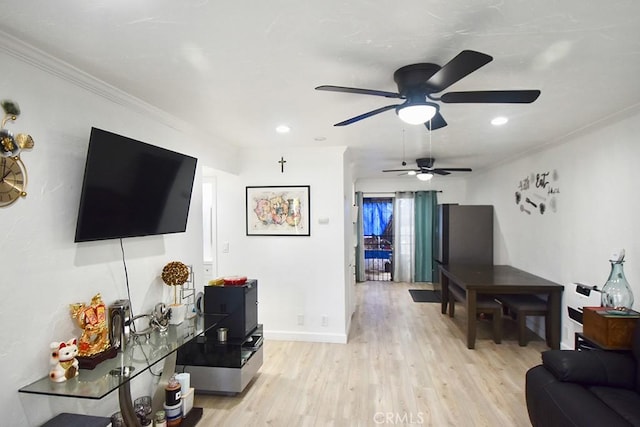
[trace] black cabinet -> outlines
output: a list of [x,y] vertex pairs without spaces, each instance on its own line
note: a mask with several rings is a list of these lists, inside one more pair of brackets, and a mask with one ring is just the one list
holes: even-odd
[[[263,362],[263,336],[262,325],[258,324],[257,307],[257,280],[249,280],[244,286],[205,286],[203,311],[208,314],[227,314],[226,318],[209,331],[178,350],[175,370],[191,373],[191,386],[200,392],[234,394],[242,392],[261,366]],[[217,330],[222,327],[228,328],[226,341],[219,341]]]
[[487,205],[468,205],[440,204],[437,211],[437,224],[434,235],[434,259],[437,264],[460,264],[493,265],[493,206]]
[[215,331],[206,334],[193,341],[179,349],[177,360],[177,364],[181,365],[204,366],[234,368],[242,368],[245,364],[262,345],[263,339],[262,325],[258,325],[258,327],[249,335],[243,339],[231,339],[224,342],[220,342]]
[[612,351],[620,353],[628,353],[632,350],[630,349],[611,348],[601,344],[594,340],[587,337],[581,332],[576,332],[575,335],[574,345],[574,349],[580,351]]
[[243,339],[251,333],[258,325],[257,302],[257,280],[248,280],[243,286],[206,286],[204,294],[204,312],[210,314],[228,314],[228,317],[217,326],[228,328],[228,335],[229,339]]

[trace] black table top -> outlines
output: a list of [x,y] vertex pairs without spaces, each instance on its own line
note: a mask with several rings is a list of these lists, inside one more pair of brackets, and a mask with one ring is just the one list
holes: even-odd
[[510,292],[525,292],[529,293],[555,291],[561,292],[564,288],[564,286],[508,265],[480,265],[450,264],[438,266],[442,272],[459,286],[465,289],[470,289],[478,291],[485,290],[496,293],[500,293],[501,288]]

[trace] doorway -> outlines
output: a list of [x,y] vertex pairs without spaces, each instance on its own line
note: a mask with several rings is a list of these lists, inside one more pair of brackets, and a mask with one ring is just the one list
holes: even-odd
[[365,275],[365,280],[378,281],[393,281],[393,198],[389,197],[364,197],[362,208]]

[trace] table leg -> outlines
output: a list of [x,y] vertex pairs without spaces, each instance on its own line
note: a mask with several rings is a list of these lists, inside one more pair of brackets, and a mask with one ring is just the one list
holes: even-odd
[[449,278],[445,275],[440,272],[441,294],[441,313],[446,315],[447,311],[447,307],[449,299]]
[[548,317],[544,320],[549,322],[548,330],[550,335],[546,340],[548,346],[552,349],[560,349],[561,325],[561,293],[559,292],[553,291],[549,293],[548,300]]
[[[152,414],[164,408],[165,394],[165,388],[169,380],[175,371],[177,352],[173,352],[164,359],[163,371],[152,400]],[[118,389],[119,403],[120,411],[127,427],[142,427],[137,416],[136,416],[130,389],[130,381],[126,379]],[[126,372],[118,375],[128,375]]]
[[122,415],[125,422],[126,426],[131,427],[141,427],[139,420],[136,416],[132,401],[130,389],[130,381],[124,381],[124,383],[120,386],[118,390],[120,411]]
[[164,362],[161,376],[158,382],[154,396],[152,398],[152,408],[153,414],[158,411],[164,409],[164,405],[166,394],[165,389],[168,384],[170,379],[174,375],[177,357],[177,352],[173,352],[164,359]]
[[470,349],[474,349],[475,345],[476,335],[476,317],[477,295],[476,291],[467,289],[466,292],[466,299],[467,321],[467,347]]

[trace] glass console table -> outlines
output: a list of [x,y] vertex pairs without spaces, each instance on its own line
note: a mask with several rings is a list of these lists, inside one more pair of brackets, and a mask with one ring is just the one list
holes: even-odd
[[153,411],[162,410],[164,401],[164,386],[175,372],[176,350],[212,329],[228,315],[224,314],[201,314],[185,320],[179,325],[170,325],[167,331],[161,332],[155,329],[147,335],[132,336],[123,351],[118,352],[117,356],[99,363],[94,369],[79,369],[79,375],[72,379],[59,383],[53,382],[46,376],[20,389],[19,392],[53,396],[61,396],[88,399],[100,399],[118,389],[120,410],[127,426],[140,426],[134,411],[130,388],[130,381],[161,361],[164,361],[161,378],[153,400]]

